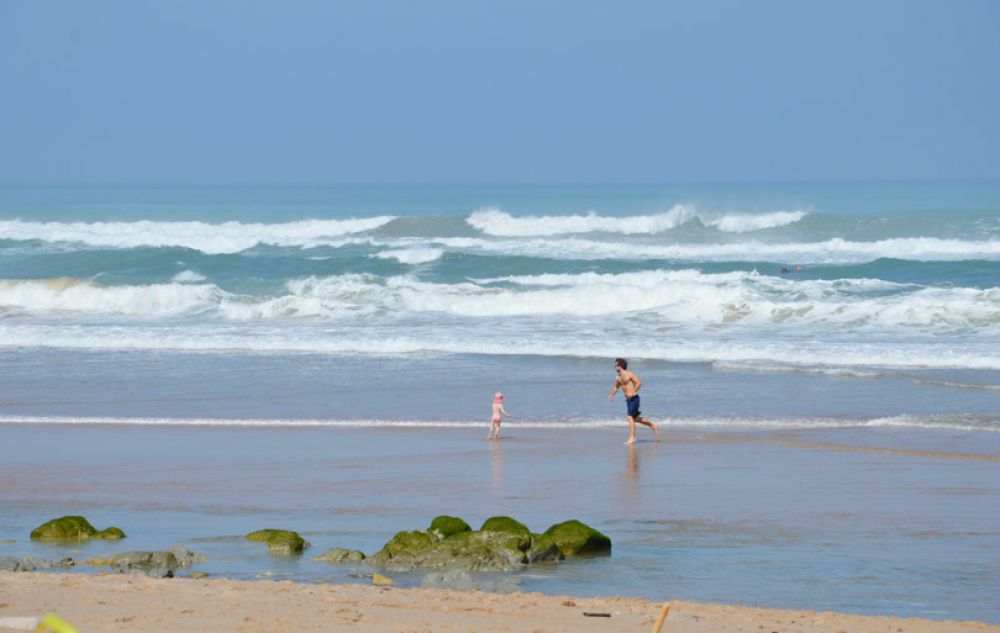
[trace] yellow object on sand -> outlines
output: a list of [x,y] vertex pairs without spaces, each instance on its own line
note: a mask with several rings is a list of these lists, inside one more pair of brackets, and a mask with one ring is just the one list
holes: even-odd
[[652,633],[659,633],[673,604],[673,601],[668,601],[662,608],[658,618],[653,627]]
[[377,572],[374,572],[372,576],[373,584],[377,586],[392,586],[395,584],[394,580],[384,575]]
[[54,613],[49,613],[42,618],[34,633],[80,633],[78,629],[68,623]]

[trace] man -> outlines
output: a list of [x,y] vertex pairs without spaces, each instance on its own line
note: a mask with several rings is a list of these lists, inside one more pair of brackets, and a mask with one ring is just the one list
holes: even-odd
[[628,361],[623,358],[616,358],[615,363],[616,379],[608,399],[610,403],[620,387],[623,391],[626,399],[627,413],[627,418],[629,425],[629,437],[625,444],[634,444],[636,440],[636,422],[650,427],[655,433],[658,439],[660,434],[657,425],[648,419],[641,416],[639,409],[640,400],[638,392],[642,385],[642,380],[634,373],[628,370]]

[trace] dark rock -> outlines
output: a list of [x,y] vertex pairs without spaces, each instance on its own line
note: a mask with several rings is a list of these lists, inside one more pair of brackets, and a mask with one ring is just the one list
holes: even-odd
[[158,577],[164,577],[164,572],[178,569],[182,566],[172,552],[145,551],[130,551],[112,555],[109,560],[110,567],[119,573],[126,573],[139,572]]
[[554,560],[563,560],[565,557],[556,544],[552,537],[544,534],[531,534],[532,542],[527,554],[529,565],[530,563]]
[[195,562],[201,562],[207,560],[206,556],[192,551],[182,545],[177,544],[168,548],[166,551],[173,555],[180,567],[185,568],[192,566]]

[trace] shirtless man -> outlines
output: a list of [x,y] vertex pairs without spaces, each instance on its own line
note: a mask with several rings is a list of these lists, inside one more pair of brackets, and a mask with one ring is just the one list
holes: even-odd
[[625,444],[634,444],[636,440],[636,422],[650,427],[655,433],[658,439],[660,434],[657,425],[648,419],[641,416],[639,409],[640,400],[638,392],[642,385],[642,380],[634,373],[627,370],[627,359],[617,358],[615,362],[616,379],[608,399],[610,403],[620,387],[623,391],[626,399],[627,411],[627,418],[629,425],[629,437]]

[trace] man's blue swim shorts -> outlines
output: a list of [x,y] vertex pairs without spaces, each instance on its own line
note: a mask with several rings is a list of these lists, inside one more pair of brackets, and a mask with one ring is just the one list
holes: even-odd
[[635,418],[639,418],[641,414],[639,410],[640,400],[639,395],[637,394],[632,397],[626,399],[627,411],[627,416]]

